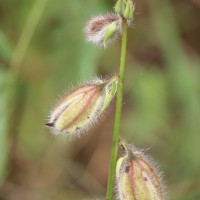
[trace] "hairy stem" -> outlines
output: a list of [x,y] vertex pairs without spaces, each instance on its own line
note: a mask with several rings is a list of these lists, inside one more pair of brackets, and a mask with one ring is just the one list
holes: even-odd
[[127,23],[124,19],[122,26],[122,43],[121,48],[120,67],[120,78],[119,82],[117,98],[116,107],[115,121],[114,128],[113,136],[112,147],[111,159],[109,175],[108,182],[106,198],[106,200],[113,200],[115,175],[117,159],[118,150],[118,146],[120,127],[121,117],[122,107],[123,91],[124,79],[125,63],[126,59],[127,41]]

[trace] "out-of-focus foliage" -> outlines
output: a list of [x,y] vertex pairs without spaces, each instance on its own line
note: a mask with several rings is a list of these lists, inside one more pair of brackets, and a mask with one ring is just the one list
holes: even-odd
[[[0,200],[16,200],[20,199],[33,200],[44,200],[85,199],[104,196],[106,187],[111,147],[114,115],[114,101],[105,118],[99,125],[79,140],[74,141],[64,137],[55,137],[44,127],[51,105],[60,93],[73,83],[78,83],[96,74],[103,75],[118,71],[120,48],[120,41],[105,50],[99,49],[85,42],[83,29],[88,18],[97,14],[106,13],[112,9],[113,1],[84,0],[62,1],[48,0],[34,30],[27,49],[19,66],[19,73],[17,74],[12,65],[13,55],[21,52],[16,52],[16,46],[19,42],[19,38],[24,31],[26,22],[34,8],[35,1],[19,0],[0,1],[0,145]],[[149,149],[149,153],[160,163],[162,169],[165,173],[170,199],[179,200],[195,200],[200,199],[200,155],[199,151],[200,131],[200,8],[200,0],[180,0],[174,1],[166,0],[138,1],[136,5],[135,27],[129,30],[128,52],[123,110],[122,132],[129,141],[139,147]]]

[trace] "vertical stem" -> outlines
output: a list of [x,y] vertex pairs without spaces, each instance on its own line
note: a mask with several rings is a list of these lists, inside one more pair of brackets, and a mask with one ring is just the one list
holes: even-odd
[[32,38],[35,32],[37,26],[42,15],[47,4],[48,0],[35,0],[33,7],[27,19],[23,29],[16,46],[14,51],[13,56],[11,60],[10,67],[10,73],[17,79],[18,76],[22,67],[23,61],[28,48]]
[[115,175],[117,159],[118,151],[118,146],[120,127],[121,118],[122,106],[123,93],[124,77],[124,73],[126,57],[127,43],[127,23],[128,22],[124,21],[122,23],[122,43],[121,48],[120,67],[120,78],[119,83],[117,96],[116,109],[115,120],[113,136],[112,147],[111,159],[109,175],[108,182],[106,198],[106,200],[111,200],[113,199]]
[[[6,73],[9,75],[9,79],[7,79],[7,88],[5,88],[5,95],[7,100],[6,109],[8,115],[6,123],[5,127],[6,126],[7,126],[5,132],[7,141],[5,141],[7,144],[4,144],[4,146],[7,145],[7,147],[6,151],[8,151],[8,140],[8,135],[12,133],[11,139],[11,143],[12,153],[11,157],[14,157],[16,152],[16,148],[18,133],[19,133],[17,129],[13,133],[13,128],[18,127],[18,123],[23,112],[18,113],[16,110],[19,106],[19,101],[21,106],[21,100],[23,100],[23,96],[21,97],[20,95],[20,101],[16,98],[19,98],[16,96],[18,91],[19,85],[18,86],[20,72],[22,68],[24,59],[26,55],[29,46],[43,13],[46,6],[49,0],[34,0],[34,2],[29,14],[27,17],[26,21],[19,38],[10,61],[10,67],[8,72]],[[12,161],[12,159],[8,158],[8,154],[5,160],[5,157],[4,160],[4,166],[2,167],[6,168],[7,164],[8,164],[12,167],[12,163],[8,163]],[[12,176],[12,168],[11,168],[10,172]]]

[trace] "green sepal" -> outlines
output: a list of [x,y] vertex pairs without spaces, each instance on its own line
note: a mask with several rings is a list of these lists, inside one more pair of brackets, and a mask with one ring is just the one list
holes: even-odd
[[110,38],[114,35],[117,29],[117,22],[114,22],[112,23],[106,27],[104,38],[103,44],[105,48],[106,44]]
[[112,100],[116,93],[118,88],[118,84],[119,78],[116,76],[112,77],[106,84],[106,85],[103,90],[105,91],[103,91],[104,93],[104,98],[103,105],[101,109],[101,112],[103,112],[108,106]]

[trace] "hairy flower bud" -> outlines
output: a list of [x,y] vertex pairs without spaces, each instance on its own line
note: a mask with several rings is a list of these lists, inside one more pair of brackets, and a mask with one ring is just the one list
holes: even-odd
[[56,106],[53,109],[49,117],[49,121],[46,125],[53,128],[56,133],[64,133],[68,135],[76,135],[89,128],[95,123],[101,114],[109,105],[115,94],[117,90],[118,80],[119,78],[116,76],[113,77],[106,80],[99,79],[97,78],[91,81],[84,85],[78,87],[74,89],[57,102]]
[[116,171],[117,183],[117,187],[120,200],[164,200],[165,198],[163,185],[161,179],[161,175],[162,174],[158,173],[157,167],[154,166],[148,157],[144,155],[144,154],[141,150],[136,148],[129,145],[122,141],[121,145],[125,151],[125,155],[117,160],[117,164]]
[[120,16],[115,14],[106,14],[108,15],[101,16],[97,16],[91,19],[86,25],[85,29],[87,40],[87,41],[92,43],[98,46],[103,46],[105,47],[113,42],[121,33],[122,28],[121,27],[122,20]]

